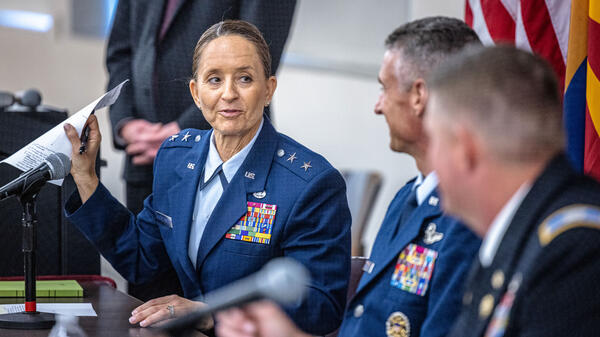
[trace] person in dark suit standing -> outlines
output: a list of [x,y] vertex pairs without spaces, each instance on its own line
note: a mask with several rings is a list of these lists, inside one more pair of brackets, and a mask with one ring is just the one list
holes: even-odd
[[550,66],[537,56],[510,46],[496,46],[470,51],[453,59],[439,69],[430,80],[431,98],[426,126],[432,139],[429,157],[439,176],[444,208],[464,219],[483,240],[479,255],[471,270],[461,313],[450,335],[456,337],[483,336],[596,336],[600,330],[600,292],[597,288],[600,276],[600,185],[593,180],[573,171],[564,153],[564,138],[561,97],[556,78]]
[[[139,213],[143,207],[143,201],[152,192],[152,164],[161,143],[169,136],[186,128],[209,129],[210,127],[189,95],[188,83],[192,70],[192,54],[199,36],[210,26],[224,19],[243,19],[256,25],[263,34],[269,46],[272,57],[272,74],[276,72],[291,24],[296,0],[271,1],[263,0],[152,0],[119,0],[106,52],[106,63],[109,75],[108,87],[112,88],[128,78],[131,82],[125,86],[118,101],[110,109],[110,117],[113,128],[113,140],[116,148],[126,150],[124,174],[126,185],[126,205],[134,213]],[[168,268],[149,285],[130,285],[130,293],[143,300],[172,292],[180,293],[172,268]]]
[[[405,185],[392,200],[377,236],[369,259],[364,266],[360,282],[346,309],[338,336],[420,336],[424,337],[443,336],[449,331],[460,308],[464,279],[481,242],[465,225],[442,212],[440,198],[437,191],[437,176],[426,160],[429,141],[423,127],[429,92],[426,78],[433,67],[465,46],[480,42],[475,32],[460,20],[446,17],[429,17],[404,24],[390,34],[385,43],[387,49],[379,74],[379,81],[382,87],[381,93],[375,105],[375,113],[385,117],[390,133],[390,146],[393,151],[407,153],[415,159],[420,175]],[[279,314],[277,308],[269,304],[262,304],[250,307],[247,311],[231,310],[218,316],[217,330],[220,335],[228,337],[249,336],[280,337],[305,336],[300,330]],[[246,326],[255,330],[245,332]]]

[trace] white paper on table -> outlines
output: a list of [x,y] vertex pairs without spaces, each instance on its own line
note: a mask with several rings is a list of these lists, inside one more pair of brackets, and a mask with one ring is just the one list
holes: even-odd
[[[36,303],[37,311],[41,312],[74,316],[97,316],[97,315],[91,303]],[[21,304],[4,304],[0,305],[0,314],[17,313],[25,311],[25,306],[22,302]]]
[[[79,134],[80,134],[89,116],[97,110],[111,105],[116,101],[120,94],[122,86],[130,80],[125,80],[117,86],[74,114],[9,157],[1,161],[9,164],[23,171],[27,171],[42,164],[47,157],[53,153],[62,153],[71,158],[71,144],[68,139],[63,128],[64,123],[68,123],[74,126]],[[58,186],[62,185],[63,179],[49,181]]]

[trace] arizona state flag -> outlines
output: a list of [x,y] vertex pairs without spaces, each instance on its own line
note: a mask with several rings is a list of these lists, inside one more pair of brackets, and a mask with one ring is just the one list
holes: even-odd
[[574,164],[579,170],[600,180],[600,83],[598,79],[600,72],[600,0],[572,0],[571,5],[570,31],[565,79],[564,118],[567,134],[567,140],[568,152]]

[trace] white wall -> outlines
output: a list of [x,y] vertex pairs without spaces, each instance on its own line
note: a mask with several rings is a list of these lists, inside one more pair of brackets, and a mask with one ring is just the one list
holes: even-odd
[[[408,155],[391,153],[388,146],[389,140],[388,130],[383,117],[373,115],[373,106],[379,92],[376,78],[383,51],[383,41],[389,32],[408,20],[430,15],[440,14],[463,17],[464,0],[382,0],[376,1],[318,0],[299,0],[294,26],[287,46],[288,57],[283,63],[278,74],[279,84],[274,101],[274,119],[278,129],[325,156],[338,168],[368,169],[377,170],[384,175],[384,186],[374,210],[365,241],[369,249],[383,217],[387,206],[394,194],[416,171],[414,162]],[[76,111],[103,93],[107,82],[104,64],[105,41],[74,36],[69,32],[71,0],[2,0],[0,9],[23,9],[48,13],[54,15],[55,27],[48,33],[39,33],[0,27],[0,90],[16,91],[32,87],[39,89],[44,96],[44,103]],[[124,190],[121,178],[122,154],[112,148],[108,114],[100,110],[98,114],[103,135],[102,156],[109,164],[102,170],[102,181],[117,198],[123,200]],[[103,262],[103,273],[120,280],[120,288],[126,284]]]
[[[368,254],[389,203],[399,188],[417,173],[414,161],[409,155],[394,153],[389,149],[389,132],[383,116],[374,116],[373,107],[379,93],[377,78],[379,67],[384,51],[384,40],[395,28],[410,20],[432,15],[445,15],[461,17],[464,9],[464,0],[426,0],[400,1],[396,0],[358,1],[331,0],[327,1],[299,0],[295,20],[286,52],[294,57],[288,63],[286,59],[278,74],[279,84],[274,100],[274,117],[278,129],[325,156],[338,169],[353,169],[376,170],[384,176],[384,183],[370,219],[363,241]],[[322,68],[335,69],[327,72]]]

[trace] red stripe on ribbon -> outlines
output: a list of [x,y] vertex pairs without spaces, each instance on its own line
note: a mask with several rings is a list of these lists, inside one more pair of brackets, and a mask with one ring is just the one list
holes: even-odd
[[509,42],[514,43],[515,37],[515,22],[500,0],[481,0],[481,5],[484,18],[489,32],[495,43],[504,42]]
[[544,0],[530,0],[526,1],[521,1],[521,8],[523,23],[528,39],[533,51],[545,58],[551,65],[558,76],[561,92],[564,92],[565,66],[556,34],[554,30],[548,9]]

